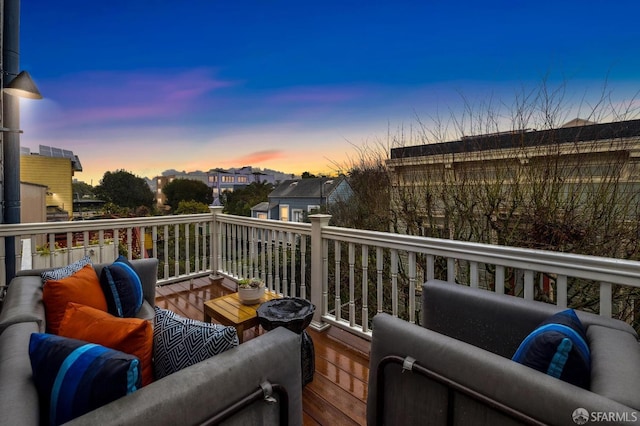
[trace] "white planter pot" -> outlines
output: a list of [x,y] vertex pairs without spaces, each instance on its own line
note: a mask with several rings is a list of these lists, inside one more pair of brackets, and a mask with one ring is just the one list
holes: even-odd
[[265,290],[265,286],[260,287],[252,288],[246,288],[238,287],[238,294],[240,301],[244,304],[257,304],[264,295]]

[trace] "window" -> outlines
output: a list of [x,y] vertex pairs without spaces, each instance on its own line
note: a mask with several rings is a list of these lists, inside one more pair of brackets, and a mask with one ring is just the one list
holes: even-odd
[[216,183],[218,181],[218,177],[216,176],[208,176],[208,181],[211,183]]
[[261,212],[259,213],[257,213],[257,218],[262,219],[268,219],[267,214],[268,213]]
[[234,181],[234,177],[232,176],[222,176],[222,182],[227,183],[233,183]]
[[280,220],[283,221],[289,221],[289,206],[287,205],[280,205]]
[[303,222],[304,219],[303,210],[299,209],[293,209],[292,212],[292,220],[295,222]]
[[320,210],[320,206],[318,205],[308,205],[307,207],[307,211],[310,212],[316,211]]
[[238,176],[237,181],[239,183],[247,183],[248,181],[248,177],[246,176]]

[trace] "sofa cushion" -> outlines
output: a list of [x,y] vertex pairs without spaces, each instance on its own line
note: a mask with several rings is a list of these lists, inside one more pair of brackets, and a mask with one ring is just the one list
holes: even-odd
[[146,386],[153,381],[153,367],[152,363],[153,347],[153,331],[150,321],[134,318],[119,318],[100,310],[79,304],[69,303],[59,329],[59,335],[101,345],[113,349],[136,356],[140,361],[142,374],[142,386]]
[[587,330],[587,338],[589,343],[591,355],[591,377],[590,390],[593,392],[638,410],[640,410],[640,345],[633,335],[623,331],[602,326],[592,325]]
[[571,308],[551,316],[525,338],[513,356],[513,360],[542,372],[586,389],[589,389],[591,359],[585,331],[575,312]]
[[42,282],[45,282],[49,280],[60,280],[67,277],[72,275],[77,272],[85,266],[91,264],[91,260],[89,256],[85,256],[77,261],[68,265],[62,267],[49,270],[42,272],[41,275]]
[[154,370],[156,380],[204,360],[214,355],[221,353],[238,345],[237,333],[235,328],[188,319],[180,316],[171,311],[155,307],[156,314],[154,321]]
[[100,276],[100,284],[104,292],[107,303],[109,313],[119,317],[135,317],[142,305],[143,301],[143,295],[142,284],[139,276],[129,261],[123,256],[119,256],[113,264],[103,267]]
[[67,303],[72,302],[89,306],[103,311],[107,311],[107,303],[96,273],[91,265],[85,265],[82,269],[70,276],[59,280],[49,280],[44,284],[43,293],[43,301],[45,306],[47,329],[50,333],[57,334],[59,326],[65,314]]
[[33,379],[39,394],[41,418],[52,425],[61,424],[137,390],[140,386],[141,379],[139,361],[133,356],[98,345],[54,335],[38,333],[32,333],[29,344],[29,354],[33,372]]
[[[23,322],[8,326],[0,335],[0,423],[16,425],[39,425],[39,403],[38,394],[32,379],[32,370],[28,354],[30,335],[39,332],[39,325],[35,322]],[[39,281],[40,277],[34,277]]]

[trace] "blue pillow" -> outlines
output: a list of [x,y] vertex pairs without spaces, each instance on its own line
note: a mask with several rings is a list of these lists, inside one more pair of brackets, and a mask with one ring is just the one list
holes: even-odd
[[141,376],[139,360],[133,356],[98,345],[50,334],[33,333],[30,338],[29,353],[33,374],[33,379],[38,391],[41,408],[42,424],[59,425],[133,392],[141,387]]
[[539,325],[534,331],[525,338],[513,356],[513,360],[527,366],[580,387],[588,389],[590,382],[590,352],[587,344],[586,334],[583,326],[573,309],[568,309],[552,316]]
[[139,311],[143,303],[143,293],[141,279],[129,261],[123,256],[119,256],[113,264],[104,267],[101,272],[100,281],[107,303],[108,312],[115,316],[123,318],[131,317],[135,317]]

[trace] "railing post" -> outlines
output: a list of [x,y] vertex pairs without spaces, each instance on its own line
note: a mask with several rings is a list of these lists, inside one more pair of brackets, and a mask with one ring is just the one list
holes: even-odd
[[220,236],[219,223],[218,225],[217,215],[222,213],[223,209],[223,206],[218,206],[210,205],[209,209],[212,215],[212,222],[210,228],[210,259],[209,263],[211,271],[212,271],[211,276],[213,277],[217,277],[219,268],[218,262],[218,258],[220,254],[220,242],[219,240]]
[[321,214],[309,215],[312,224],[311,237],[311,296],[310,300],[316,307],[311,325],[314,330],[320,331],[329,327],[330,325],[322,322],[322,314],[326,311],[328,300],[327,277],[324,276],[324,255],[322,235],[322,228],[328,226],[331,215]]

